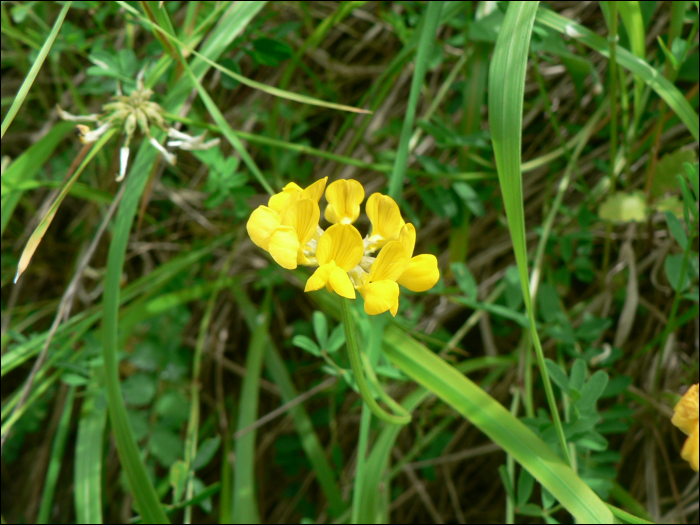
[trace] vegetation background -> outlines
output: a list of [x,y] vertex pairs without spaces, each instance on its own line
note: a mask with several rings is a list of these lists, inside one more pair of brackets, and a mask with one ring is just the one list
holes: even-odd
[[[199,522],[567,522],[581,510],[549,492],[582,479],[593,491],[580,506],[592,509],[596,494],[627,522],[698,522],[698,477],[678,455],[685,437],[669,423],[674,403],[698,377],[698,2],[333,2],[2,2],[2,516],[3,522],[156,522],[167,514],[172,521]],[[403,427],[383,424],[366,411],[349,374],[339,313],[325,292],[302,293],[308,270],[284,271],[250,241],[244,228],[250,212],[290,181],[304,186],[323,177],[359,179],[368,194],[389,191],[418,230],[417,252],[437,255],[442,276],[437,286],[425,294],[402,293],[398,317],[356,315],[359,334],[388,393],[413,411],[412,423]],[[221,138],[220,145],[204,151],[179,151],[173,167],[135,131],[126,180],[116,183],[123,140],[119,130],[92,147],[82,145],[72,122],[61,121],[56,105],[76,115],[99,113],[119,87],[130,95],[140,70],[171,125],[190,134]],[[517,438],[532,434],[540,458],[557,449],[560,428],[576,473],[551,481],[541,467],[520,468],[522,453],[490,430],[489,414]],[[426,349],[474,381],[441,377],[464,397],[452,402],[437,377],[428,383],[429,367],[412,372],[395,357]],[[24,274],[13,284],[24,246],[41,240]],[[507,409],[466,404],[480,390]],[[528,276],[534,302],[522,298]],[[371,111],[360,114],[325,102]]]

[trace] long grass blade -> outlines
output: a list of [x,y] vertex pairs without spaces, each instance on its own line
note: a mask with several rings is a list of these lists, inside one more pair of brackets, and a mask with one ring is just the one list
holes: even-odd
[[[696,140],[700,140],[700,125],[697,114],[678,88],[654,68],[645,61],[638,58],[628,51],[618,46],[616,52],[616,62],[623,67],[631,71],[653,89],[669,106],[686,126]],[[539,9],[536,18],[538,22],[572,38],[595,50],[604,56],[610,59],[610,52],[607,40],[583,26],[556,13],[545,9]]]
[[530,294],[522,185],[521,161],[522,121],[524,86],[530,39],[538,4],[533,2],[514,2],[509,4],[505,19],[497,40],[489,74],[489,119],[500,186],[505,208],[516,261],[529,320],[530,332],[533,341],[550,411],[564,457],[569,461],[568,449],[554,394],[548,374],[537,330],[535,314]]
[[107,411],[101,391],[89,395],[83,400],[75,452],[75,471],[74,475],[75,487],[75,500],[76,522],[86,524],[94,524],[103,523],[102,510],[102,498],[101,494],[102,476],[103,442]]
[[0,138],[2,138],[12,122],[26,98],[29,91],[45,59],[49,52],[62,25],[66,15],[71,6],[72,2],[70,1],[64,4],[56,20],[52,29],[37,56],[31,68],[21,86],[1,126]]
[[16,207],[24,192],[16,187],[22,183],[32,182],[42,166],[53,153],[57,146],[64,137],[74,129],[75,125],[71,122],[59,122],[43,137],[38,141],[30,146],[21,156],[14,160],[2,175],[1,184],[0,225],[0,237],[3,233]]
[[37,520],[40,524],[49,522],[53,505],[53,500],[64,455],[65,446],[70,428],[70,422],[75,394],[75,386],[70,386],[67,391],[62,413],[53,442],[46,478]]
[[[256,325],[254,329],[246,360],[246,374],[244,378],[238,412],[237,432],[253,424],[257,418],[259,391],[259,382],[267,346],[268,328],[270,320],[270,314],[269,310],[272,288],[268,288],[261,310],[256,319]],[[255,444],[257,432],[253,430],[237,439],[234,448],[235,452],[232,523],[260,523],[260,518],[258,512],[255,485]]]
[[442,0],[428,3],[419,41],[414,70],[409,96],[393,170],[389,180],[389,188],[388,195],[397,200],[401,193],[408,162],[409,144],[412,134],[418,100],[427,68],[428,54],[434,43],[435,37],[440,19],[443,4]]
[[110,129],[95,143],[82,161],[80,165],[65,183],[63,187],[53,203],[34,231],[29,238],[20,258],[15,278],[15,282],[26,269],[41,241],[52,222],[55,215],[62,202],[67,195],[70,189],[90,161],[102,148],[115,132],[115,129]]

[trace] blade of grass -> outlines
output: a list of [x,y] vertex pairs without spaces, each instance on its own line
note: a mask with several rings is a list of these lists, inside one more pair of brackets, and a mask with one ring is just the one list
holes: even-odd
[[[167,518],[141,458],[127,415],[120,387],[117,355],[118,341],[118,319],[120,299],[120,284],[126,249],[136,210],[148,177],[155,165],[156,156],[153,148],[147,148],[142,145],[126,180],[127,188],[116,218],[112,240],[109,250],[103,302],[103,356],[105,371],[105,381],[110,418],[117,448],[127,479],[144,522],[151,523],[168,523]],[[202,55],[215,60],[232,40],[240,34],[263,5],[250,2],[236,2],[224,16],[203,47]],[[171,89],[163,105],[167,112],[176,113],[185,101],[191,89],[191,79],[182,78]],[[197,83],[208,70],[208,65],[198,58],[193,62],[191,74]],[[127,10],[134,10],[129,5]]]
[[[629,39],[632,52],[637,58],[645,60],[645,36],[644,25],[640,6],[638,1],[622,1],[618,3],[619,12],[626,30]],[[644,81],[640,78],[635,76],[634,85],[634,124],[633,128],[636,129],[644,107],[642,102],[644,86]]]
[[59,122],[43,137],[38,141],[30,146],[23,154],[13,161],[2,175],[2,193],[0,209],[0,236],[2,236],[16,206],[22,196],[23,191],[11,191],[21,182],[27,182],[33,179],[61,141],[68,134],[75,128],[75,124],[71,122]]
[[107,412],[102,392],[93,384],[94,391],[84,398],[81,410],[75,453],[74,492],[75,500],[76,522],[87,524],[97,524],[103,522],[102,511],[102,497],[101,493],[102,477],[103,443]]
[[[270,319],[269,311],[272,294],[272,288],[268,287],[261,310],[255,320],[256,324],[248,350],[246,361],[246,372],[241,390],[238,412],[237,432],[253,424],[257,418],[259,391],[259,382],[267,346],[268,330]],[[258,511],[255,484],[255,446],[257,431],[253,430],[237,439],[234,448],[235,453],[232,522],[245,524],[259,523],[260,519]]]
[[[671,82],[645,61],[638,58],[628,51],[618,47],[615,59],[617,64],[631,71],[653,89],[668,105],[688,128],[696,141],[700,139],[700,126],[698,115],[680,91]],[[537,13],[537,21],[542,24],[570,37],[595,50],[604,56],[610,59],[610,52],[607,40],[581,25],[549,10],[539,9]]]
[[389,180],[389,188],[388,195],[395,200],[399,200],[408,163],[409,143],[413,132],[413,128],[418,100],[427,68],[429,51],[433,48],[443,3],[442,1],[428,2],[422,27],[416,56],[415,65],[409,96],[393,170]]
[[[178,53],[182,54],[182,49],[202,60],[210,66],[215,68],[241,83],[250,87],[278,97],[302,103],[344,111],[359,113],[371,113],[370,111],[345,105],[328,102],[273,87],[251,80],[220,65],[195,50],[151,21],[125,2],[117,2],[123,7],[135,16],[150,26],[156,31],[163,35],[178,47]],[[260,4],[260,9],[266,2],[253,2],[251,3]]]
[[26,269],[32,257],[49,227],[60,205],[68,193],[71,187],[91,160],[97,154],[116,131],[116,129],[110,129],[100,137],[100,139],[90,147],[90,145],[85,145],[82,151],[89,151],[73,174],[65,182],[61,191],[58,195],[46,214],[42,219],[29,238],[26,244],[19,261],[16,275],[14,281],[15,282]]
[[497,39],[489,75],[489,120],[499,180],[518,269],[532,337],[551,415],[556,429],[563,457],[570,463],[568,449],[554,394],[548,374],[537,330],[535,314],[530,296],[522,185],[521,163],[522,119],[524,86],[530,40],[538,4],[534,2],[513,2],[508,4],[508,10]]
[[[463,374],[470,370],[469,363],[454,367],[406,333],[398,325],[392,324],[385,329],[383,350],[390,361],[420,385],[452,407],[511,455],[525,468],[581,523],[612,523],[612,513],[594,492],[586,484],[551,448],[497,401]],[[324,311],[339,319],[340,313],[336,299],[333,295],[323,292],[312,292],[313,298]]]
[[0,138],[2,138],[12,122],[23,103],[44,61],[50,50],[61,27],[67,13],[71,6],[72,2],[70,1],[64,4],[56,20],[52,29],[43,45],[16,96],[2,123],[1,128]]
[[525,468],[581,523],[612,523],[612,515],[605,505],[572,469],[539,438],[500,404],[475,384],[424,346],[414,341],[397,327],[389,326],[385,333],[386,350],[388,358],[404,372],[451,406],[512,455]]
[[156,154],[153,148],[145,148],[148,143],[144,141],[125,181],[126,189],[115,220],[113,235],[109,251],[103,298],[103,309],[102,352],[104,363],[106,391],[111,425],[120,459],[138,509],[146,523],[168,523],[168,519],[163,509],[140,454],[126,410],[120,387],[118,357],[118,326],[120,285],[125,254],[131,228],[138,203],[147,179],[154,166]]
[[[340,516],[347,506],[344,501],[338,487],[335,473],[328,460],[319,439],[314,430],[312,422],[302,404],[294,406],[289,412],[301,441],[302,446],[315,472],[320,485],[329,503],[331,513],[335,516]],[[287,403],[297,398],[299,394],[293,384],[291,376],[273,341],[269,337],[267,341],[268,349],[266,356],[266,367],[275,384],[279,387],[283,402]],[[241,287],[236,287],[231,290],[244,314],[247,326],[252,331],[255,326],[257,311],[250,299]]]
[[68,389],[63,406],[63,412],[54,438],[40,506],[37,522],[41,524],[49,522],[53,505],[53,500],[64,454],[65,447],[70,427],[70,421],[75,394],[75,387],[71,385]]

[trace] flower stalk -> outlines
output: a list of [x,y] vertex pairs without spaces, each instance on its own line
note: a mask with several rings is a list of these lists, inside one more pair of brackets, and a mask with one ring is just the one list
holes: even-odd
[[411,416],[409,412],[397,403],[384,391],[376,380],[376,376],[373,376],[373,382],[381,398],[390,405],[396,414],[390,414],[381,407],[374,398],[365,379],[362,358],[358,347],[354,323],[348,299],[340,296],[341,308],[341,315],[346,337],[346,344],[353,374],[361,396],[368,407],[376,417],[390,424],[405,425],[411,421]]

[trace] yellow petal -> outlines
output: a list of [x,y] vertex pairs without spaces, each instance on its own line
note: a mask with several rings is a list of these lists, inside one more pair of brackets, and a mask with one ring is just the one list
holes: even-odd
[[406,269],[397,281],[401,285],[415,292],[422,292],[430,289],[437,283],[440,274],[437,265],[437,260],[435,256],[430,254],[421,254],[411,259]]
[[272,196],[270,198],[268,202],[268,207],[280,213],[283,206],[291,194],[297,191],[301,192],[303,189],[293,182],[289,182],[283,189],[283,191]]
[[363,256],[364,252],[364,247],[361,235],[353,225],[337,224],[328,228],[324,233],[319,240],[316,251],[316,257],[319,265],[327,264],[333,261],[345,271],[350,271],[359,263]]
[[341,296],[350,299],[355,299],[356,296],[354,288],[346,271],[345,271],[338,266],[334,266],[329,277],[329,282],[336,293]]
[[410,223],[406,223],[401,230],[399,240],[405,249],[409,260],[412,256],[415,248],[416,232],[414,225]]
[[384,280],[370,283],[358,289],[365,300],[364,306],[365,312],[370,315],[377,315],[389,310],[391,310],[392,315],[395,316],[398,309],[399,287],[395,281]]
[[294,228],[290,226],[282,225],[277,228],[270,237],[269,247],[269,251],[275,261],[284,268],[289,269],[295,269],[297,266],[297,255],[301,246],[296,232]]
[[247,231],[252,241],[258,246],[268,251],[269,242],[269,238],[273,231],[280,225],[281,221],[280,215],[275,211],[265,206],[260,206],[253,211],[247,223]]
[[408,266],[408,258],[403,245],[397,241],[393,241],[388,243],[383,247],[378,256],[370,268],[369,281],[374,282],[386,280],[395,281],[401,276]]
[[326,186],[327,181],[328,177],[324,177],[323,179],[320,179],[307,187],[303,191],[304,196],[313,200],[317,203],[319,202]]
[[302,247],[306,245],[316,232],[316,228],[320,217],[320,212],[318,204],[309,198],[300,198],[293,203],[286,212],[282,220],[282,225],[293,227],[297,233],[299,242]]
[[379,236],[385,241],[397,239],[401,229],[405,224],[401,216],[399,208],[396,202],[390,197],[375,192],[368,200],[366,206],[366,212],[372,224],[372,231],[371,236]]
[[350,179],[349,180],[341,179],[330,184],[326,191],[326,198],[329,204],[324,215],[329,222],[336,223],[351,224],[356,220],[360,212],[360,205],[364,199],[364,189],[358,181]]
[[697,384],[691,386],[674,408],[674,415],[671,422],[680,429],[687,435],[691,434],[698,424],[699,416],[699,385]]
[[318,290],[327,285],[332,271],[336,266],[332,261],[330,263],[319,266],[307,281],[304,292],[306,292]]
[[699,427],[697,423],[687,439],[681,451],[681,458],[688,461],[692,469],[697,472],[699,471]]

